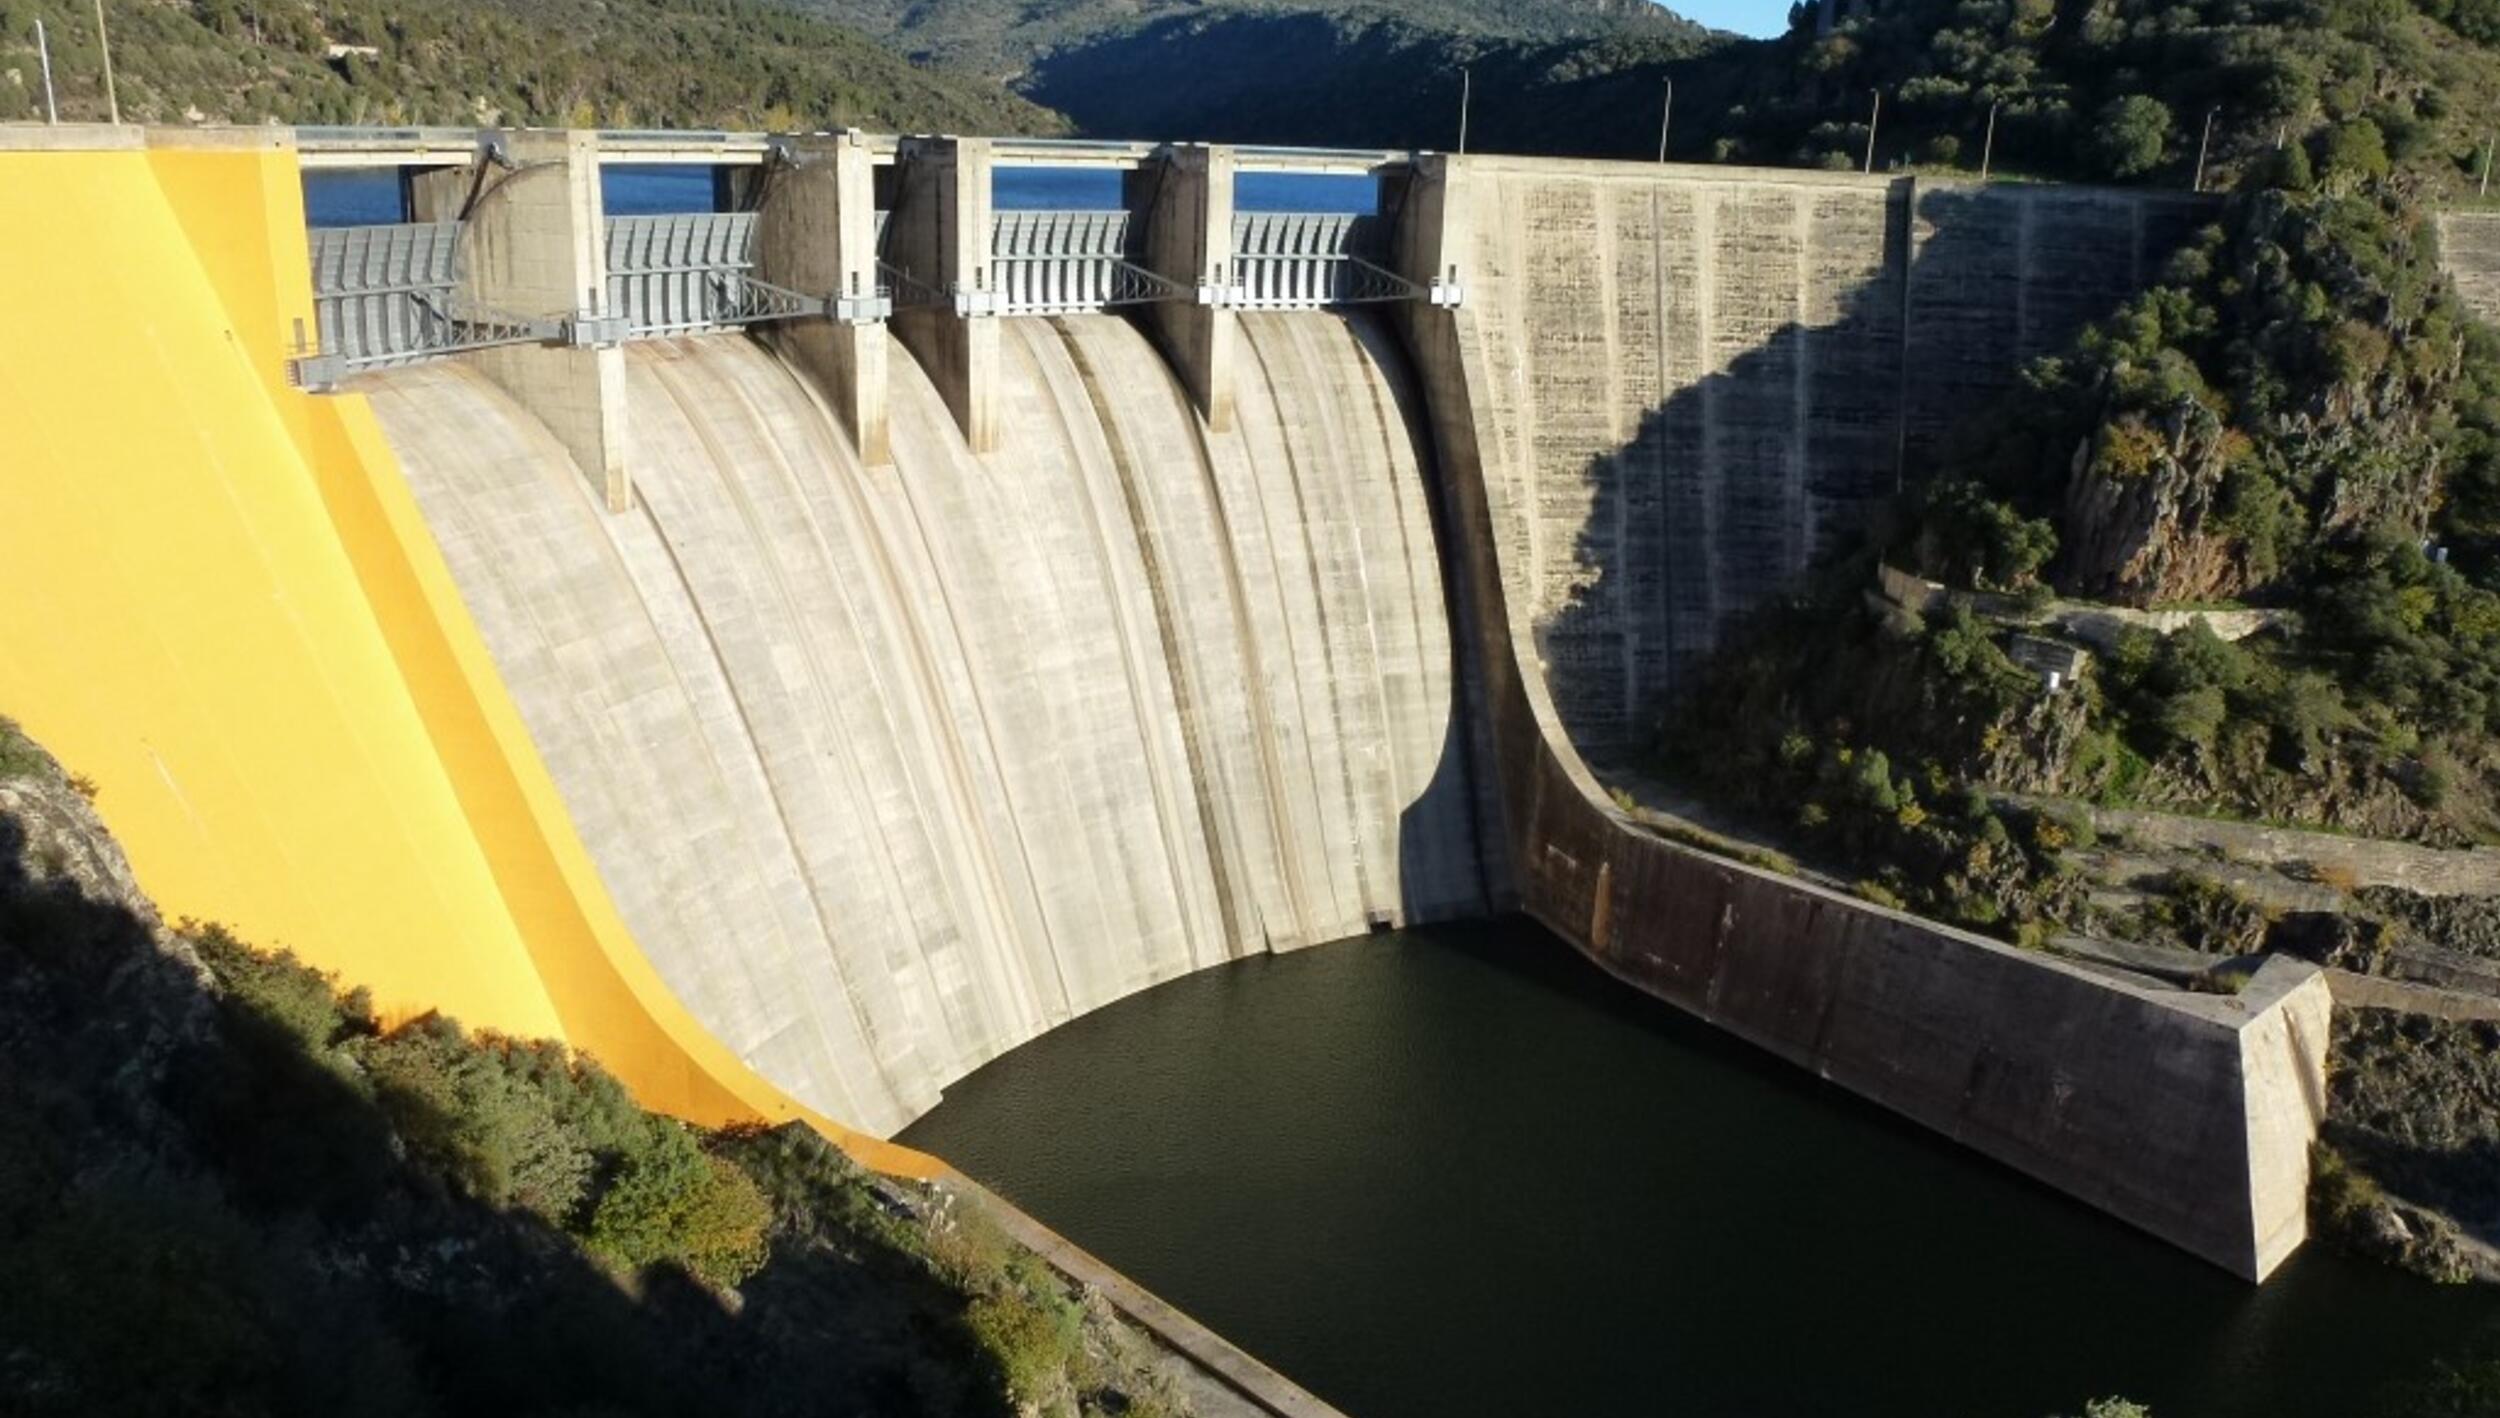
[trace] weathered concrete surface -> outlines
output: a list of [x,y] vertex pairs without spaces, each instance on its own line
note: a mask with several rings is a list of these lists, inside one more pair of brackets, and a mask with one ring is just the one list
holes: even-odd
[[887,1133],[933,1104],[945,1083],[1054,1024],[1158,981],[1245,954],[1356,935],[1372,924],[1474,914],[1484,905],[1444,597],[1404,366],[1386,332],[1365,321],[1295,314],[1245,319],[1235,432],[1212,434],[1145,337],[1113,317],[1002,321],[1001,453],[979,459],[916,361],[892,359],[892,469],[866,469],[818,396],[790,368],[738,335],[638,344],[628,350],[637,512],[605,518],[560,446],[489,382],[453,364],[373,379],[370,396],[465,597],[636,940],[695,1016],[762,1073],[830,1115]]
[[2473,312],[2487,320],[2500,320],[2500,212],[2474,211],[2441,212],[2436,219],[2442,266],[2456,287],[2460,298]]
[[[1766,590],[1814,541],[1811,427],[1783,426],[1768,394],[1813,395],[1803,363],[1717,386],[1702,424],[1723,489],[1663,456],[1670,444],[1640,400],[1678,401],[1672,377],[1622,359],[1625,327],[1664,331],[1681,305],[1651,277],[1652,308],[1611,293],[1670,248],[1658,213],[1677,207],[1702,224],[1696,260],[1771,252],[1772,286],[1800,281],[1799,234],[1836,222],[1862,234],[1881,228],[1886,193],[1862,184],[1799,183],[1791,192],[1709,191],[1625,165],[1535,165],[1431,159],[1399,228],[1404,271],[1462,270],[1468,302],[1456,312],[1409,310],[1409,341],[1431,410],[1454,562],[1475,632],[1512,874],[1521,906],[1624,980],[2250,1279],[2266,1275],[2304,1236],[2307,1145],[2322,1111],[2325,987],[2312,968],[2272,963],[2243,997],[2193,996],[2137,987],[1789,879],[1706,856],[1639,830],[1605,799],[1568,736],[1545,659],[1569,654],[1632,671],[1649,626],[1667,625],[1673,529],[1754,577],[1742,594]],[[1791,317],[1772,293],[1736,325],[1699,321],[1685,345],[1728,357],[1742,338],[1775,343]],[[1594,588],[1616,613],[1603,638],[1557,644],[1552,611],[1586,602]],[[1622,510],[1644,496],[1726,516],[1684,529],[1662,501],[1633,519]],[[1568,571],[1592,541],[1604,548],[1605,588]],[[1727,417],[1743,410],[1751,422],[1730,447]]]
[[1476,197],[1466,279],[1499,296],[1483,311],[1486,394],[1499,400],[1486,468],[1522,513],[1505,532],[1562,721],[1586,748],[1639,742],[1676,674],[1712,647],[1723,625],[1784,587],[1894,489],[1906,458],[1915,467],[1946,423],[2009,389],[2023,359],[2051,350],[2130,291],[2202,210],[2189,198],[2136,191],[1945,185],[1907,178],[1494,158],[1469,160]]

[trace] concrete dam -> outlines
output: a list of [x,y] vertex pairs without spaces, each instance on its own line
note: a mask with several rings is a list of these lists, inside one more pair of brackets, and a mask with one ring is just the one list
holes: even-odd
[[1174,975],[1240,956],[1485,910],[1439,566],[1411,426],[1413,396],[1391,338],[1362,317],[1248,316],[1234,431],[1208,435],[1144,336],[1116,315],[1017,321],[1003,335],[1000,457],[972,458],[934,389],[907,357],[893,362],[892,467],[868,470],[796,372],[744,337],[709,335],[627,348],[635,511],[610,516],[553,437],[478,373],[447,363],[379,375],[368,396],[620,908],[671,987],[742,1058],[825,1113],[885,1133],[934,1105],[944,1084],[1056,1022]]
[[[2252,1280],[2297,1248],[2327,1040],[2323,982],[2276,962],[2238,998],[2148,990],[1696,852],[1647,833],[1608,803],[1581,756],[1631,745],[1684,664],[1841,538],[1969,411],[2146,278],[2200,217],[2182,195],[1442,155],[813,136],[57,131],[0,145],[0,180],[46,209],[105,214],[94,238],[18,223],[0,277],[13,311],[99,339],[0,342],[0,407],[29,433],[0,491],[0,704],[100,784],[100,806],[168,911],[220,919],[370,986],[386,1008],[574,1042],[652,1102],[697,1120],[807,1117],[877,1167],[924,1176],[943,1164],[880,1142],[980,1063],[1076,1015],[1187,971],[1390,926],[1523,909],[1630,983]],[[1048,223],[990,210],[991,169],[1020,162],[1118,168],[1128,210]],[[599,166],[641,160],[718,166],[732,209],[686,221],[606,217]],[[1234,177],[1263,166],[1377,175],[1381,210],[1350,222],[1234,211]],[[299,173],[324,164],[405,170],[409,222],[307,235]],[[105,262],[106,300],[41,273]]]

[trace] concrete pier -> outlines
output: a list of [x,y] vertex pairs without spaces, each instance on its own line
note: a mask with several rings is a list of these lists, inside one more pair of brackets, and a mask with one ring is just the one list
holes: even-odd
[[837,302],[832,318],[777,322],[766,327],[766,340],[823,392],[868,466],[892,463],[888,427],[888,336],[876,303],[882,280],[877,258],[872,153],[857,133],[793,138],[790,166],[771,169],[763,184],[756,247],[758,277],[774,284],[812,295],[831,294]]
[[1230,147],[1184,144],[1165,149],[1157,159],[1126,174],[1126,203],[1145,222],[1144,266],[1193,292],[1194,300],[1157,303],[1147,308],[1158,338],[1213,432],[1229,431],[1233,423],[1235,315],[1226,305],[1233,276],[1232,240],[1236,162]]
[[570,333],[564,341],[483,349],[465,356],[542,421],[570,453],[613,512],[634,505],[628,465],[623,356],[616,332],[602,326],[607,280],[604,207],[600,181],[600,138],[596,132],[520,130],[504,136],[510,168],[490,164],[482,175],[467,166],[426,172],[410,184],[419,221],[462,219],[461,296],[477,308],[515,316],[568,322]]
[[998,448],[1000,339],[991,264],[991,172],[989,140],[976,138],[905,137],[896,151],[893,202],[886,241],[886,259],[908,279],[941,299],[916,299],[898,288],[894,330],[936,386],[973,452],[985,454]]

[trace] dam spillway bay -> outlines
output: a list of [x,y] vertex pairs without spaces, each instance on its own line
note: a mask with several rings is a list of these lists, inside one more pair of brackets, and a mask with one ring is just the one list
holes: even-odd
[[[825,135],[56,130],[0,152],[0,180],[37,207],[105,214],[96,237],[25,223],[6,266],[15,307],[80,336],[0,355],[24,452],[0,521],[0,693],[32,729],[93,772],[144,881],[172,907],[300,947],[397,1008],[573,1041],[655,1103],[700,1119],[806,1116],[898,1171],[938,1164],[881,1143],[984,1062],[1090,1010],[1197,970],[1373,931],[1522,909],[1617,977],[2249,1280],[2297,1248],[2326,1031],[2324,986],[2283,962],[2232,998],[2125,984],[1666,842],[1612,807],[1580,757],[1634,733],[1643,702],[1850,527],[1946,422],[2138,282],[2197,215],[2178,195],[1440,155]],[[299,192],[306,164],[404,169],[409,221],[307,236]],[[1122,173],[1122,211],[1053,220],[991,211],[997,164],[1096,165]],[[601,166],[660,161],[721,167],[725,210],[687,219],[606,217]],[[1234,181],[1259,168],[1368,173],[1382,198],[1366,218],[1236,213]],[[112,273],[102,293],[43,278],[74,265]]]

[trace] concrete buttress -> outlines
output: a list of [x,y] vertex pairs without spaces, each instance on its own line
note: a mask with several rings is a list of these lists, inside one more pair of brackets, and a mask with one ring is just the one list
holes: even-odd
[[1234,152],[1230,147],[1186,144],[1166,148],[1156,159],[1128,174],[1127,206],[1145,219],[1142,265],[1192,291],[1193,299],[1156,302],[1146,308],[1158,338],[1213,432],[1229,431],[1234,417],[1233,363],[1237,316],[1226,305],[1233,283]]
[[933,300],[899,295],[894,330],[934,383],[974,453],[985,454],[997,449],[1000,351],[996,290],[991,267],[991,146],[987,138],[909,137],[902,139],[896,158],[896,190],[886,243],[887,260]]
[[877,259],[871,151],[857,132],[792,138],[793,163],[772,169],[763,189],[756,243],[757,275],[773,284],[837,302],[831,318],[777,322],[764,329],[769,343],[823,392],[868,467],[892,463],[888,429],[888,339],[876,301],[881,282]]
[[574,322],[583,339],[492,348],[465,356],[544,423],[569,452],[613,513],[634,505],[626,454],[625,374],[622,349],[590,323],[604,311],[607,289],[605,222],[596,132],[521,130],[506,136],[508,166],[491,165],[478,183],[466,169],[420,179],[413,187],[421,219],[463,220],[459,266],[463,298],[479,309],[512,316]]

